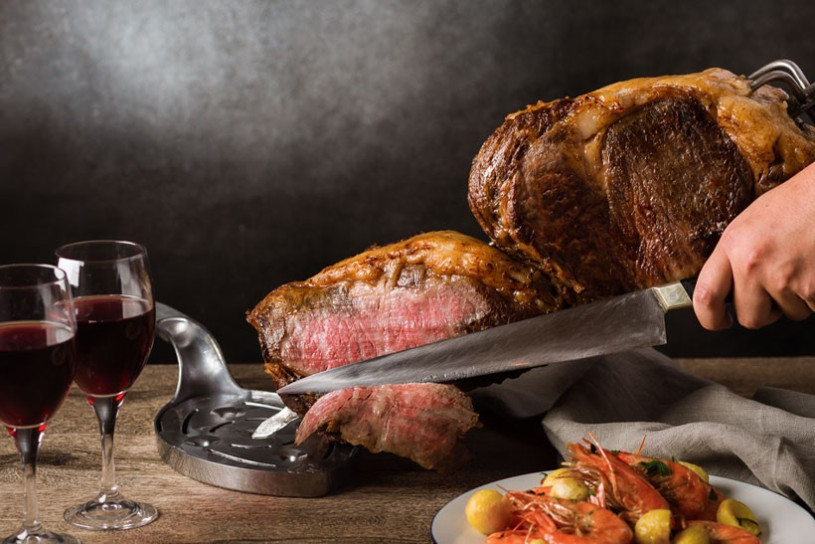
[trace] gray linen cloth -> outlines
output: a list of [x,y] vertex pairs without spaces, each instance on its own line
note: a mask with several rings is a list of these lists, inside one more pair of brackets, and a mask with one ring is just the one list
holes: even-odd
[[648,456],[681,459],[703,466],[709,473],[759,485],[802,502],[815,511],[815,396],[779,389],[767,388],[759,390],[753,399],[744,398],[719,385],[686,372],[669,358],[651,348],[555,365],[533,370],[515,379],[473,392],[475,402],[514,417],[527,417],[543,414],[543,427],[552,444],[564,455],[566,443],[579,441],[591,431],[606,449],[635,450],[645,436],[644,453]]

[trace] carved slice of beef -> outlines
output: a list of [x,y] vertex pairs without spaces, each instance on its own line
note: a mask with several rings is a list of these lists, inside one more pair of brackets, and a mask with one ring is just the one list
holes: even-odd
[[787,114],[783,91],[767,86],[752,92],[747,80],[719,68],[697,74],[639,79],[618,83],[576,98],[536,104],[509,116],[484,144],[471,166],[469,204],[481,226],[498,247],[541,266],[571,304],[693,276],[698,272],[726,226],[755,197],[791,176],[815,159],[815,130],[799,128]]
[[478,423],[478,415],[473,411],[471,399],[453,386],[427,383],[369,387],[359,387],[335,391],[320,398],[303,418],[296,435],[296,443],[300,443],[313,433],[318,431],[335,434],[345,442],[364,447],[373,453],[388,452],[411,459],[426,469],[444,470],[453,466],[467,454],[459,440]]

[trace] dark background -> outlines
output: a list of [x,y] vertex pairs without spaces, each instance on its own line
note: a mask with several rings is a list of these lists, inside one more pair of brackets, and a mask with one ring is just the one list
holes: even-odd
[[[150,250],[157,298],[203,322],[219,340],[230,362],[258,362],[258,341],[243,315],[270,290],[288,281],[303,280],[328,265],[377,244],[393,242],[428,230],[452,229],[485,238],[467,207],[466,194],[470,163],[482,143],[507,114],[537,101],[577,95],[625,78],[697,71],[717,65],[745,75],[776,58],[791,58],[815,79],[815,2],[535,1],[425,1],[346,0],[332,1],[118,1],[46,2],[5,0],[0,11],[0,262],[52,260],[52,249],[65,242],[93,238],[122,238],[143,242]],[[704,333],[687,313],[671,317],[669,354],[685,356],[799,354],[815,352],[811,320],[802,324],[781,323],[761,332]],[[173,352],[159,345],[152,359],[170,362]]]

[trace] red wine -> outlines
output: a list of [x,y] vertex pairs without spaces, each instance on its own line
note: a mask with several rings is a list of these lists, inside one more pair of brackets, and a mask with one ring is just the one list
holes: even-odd
[[47,421],[59,407],[67,395],[74,377],[75,367],[75,355],[73,347],[73,331],[68,327],[52,322],[23,321],[0,324],[0,422],[9,427],[17,428],[38,426]]
[[75,379],[77,384],[86,395],[97,396],[107,396],[119,394],[129,389],[143,369],[153,343],[155,323],[155,313],[153,305],[144,299],[118,295],[76,297],[74,301],[77,323],[77,369]]

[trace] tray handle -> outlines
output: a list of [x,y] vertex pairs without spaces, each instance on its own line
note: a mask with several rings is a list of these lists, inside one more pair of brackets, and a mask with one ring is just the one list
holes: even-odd
[[198,322],[166,304],[156,302],[156,322],[157,336],[172,345],[177,356],[179,367],[179,379],[173,403],[180,402],[193,397],[223,394],[241,394],[246,392],[234,380],[228,371],[222,351],[212,335]]

